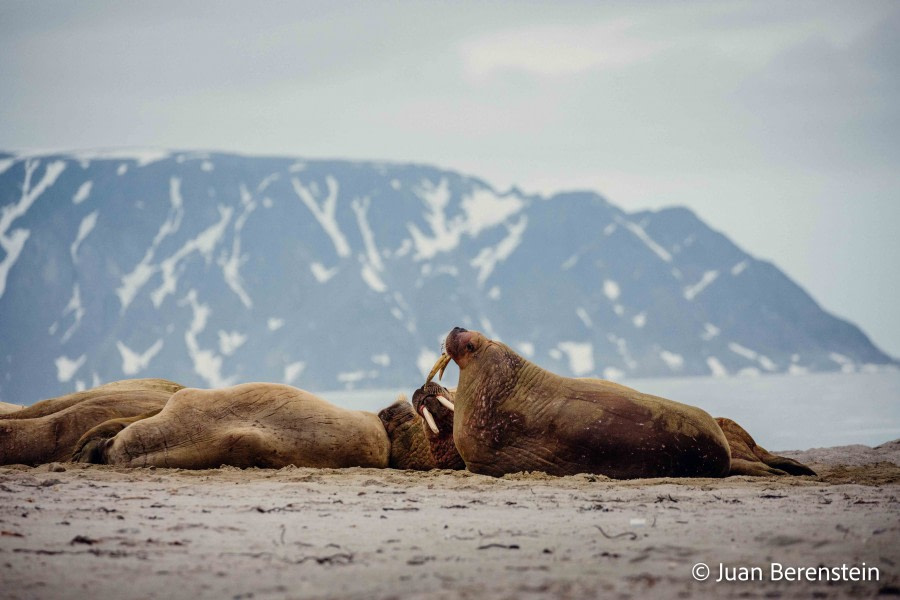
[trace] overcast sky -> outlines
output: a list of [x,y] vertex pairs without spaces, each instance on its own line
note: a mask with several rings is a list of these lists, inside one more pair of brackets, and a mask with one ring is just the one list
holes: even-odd
[[685,204],[756,257],[774,261],[830,311],[856,322],[885,350],[900,357],[900,83],[900,3],[896,2],[476,2],[42,2],[0,0],[0,150],[63,149],[133,146],[423,162],[479,176],[503,190],[514,184],[526,191],[551,192],[575,188],[595,189],[626,210]]

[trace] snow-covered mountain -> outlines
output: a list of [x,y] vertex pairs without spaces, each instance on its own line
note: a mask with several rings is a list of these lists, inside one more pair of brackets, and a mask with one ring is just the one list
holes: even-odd
[[500,193],[481,180],[430,166],[172,152],[82,153],[0,157],[0,400],[25,403],[124,377],[161,376],[204,388],[251,380],[282,381],[317,391],[349,387],[409,387],[418,384],[439,353],[441,338],[455,325],[486,331],[554,371],[581,376],[619,377],[853,370],[894,363],[854,325],[829,314],[775,266],[753,258],[683,208],[628,214],[593,192],[566,193],[547,198],[511,191]]

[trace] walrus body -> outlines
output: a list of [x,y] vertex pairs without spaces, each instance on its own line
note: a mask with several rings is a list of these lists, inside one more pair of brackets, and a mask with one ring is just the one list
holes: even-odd
[[474,472],[497,476],[513,472],[533,470],[559,476],[587,472],[618,478],[658,477],[721,477],[730,471],[730,452],[726,436],[710,415],[700,409],[640,392],[611,382],[562,377],[545,370],[524,359],[502,343],[490,340],[479,333],[456,328],[446,338],[447,359],[434,367],[443,368],[451,357],[460,367],[460,376],[455,398],[454,433],[455,444],[468,469]]
[[82,436],[72,458],[77,461],[135,467],[151,466],[196,469],[222,466],[277,468],[287,466],[340,468],[361,467],[427,470],[436,467],[423,431],[423,423],[404,396],[377,414],[338,407],[306,391],[286,385],[263,383],[250,383],[232,387],[212,390],[185,389],[174,395],[159,413],[144,419],[120,419],[104,423]]
[[182,387],[174,382],[158,379],[139,379],[118,381],[82,392],[45,400],[15,412],[0,416],[0,464],[25,464],[34,465],[48,462],[68,460],[79,438],[90,429],[108,420],[144,414],[161,409],[173,393]]
[[[390,445],[385,428],[378,416],[372,413],[342,409],[310,393],[287,385],[260,383],[249,383],[227,388],[208,390],[186,388],[173,395],[157,415],[132,423],[89,452],[90,461],[132,467],[216,468],[224,464],[239,467],[259,467],[278,468],[290,465],[316,467],[388,467]],[[89,432],[80,443],[82,455],[93,434]]]

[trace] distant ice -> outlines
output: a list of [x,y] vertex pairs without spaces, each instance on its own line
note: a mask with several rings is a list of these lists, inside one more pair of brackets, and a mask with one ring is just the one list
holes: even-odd
[[285,322],[284,319],[271,317],[267,321],[267,326],[270,331],[276,331],[284,326]]
[[620,288],[617,282],[609,279],[605,279],[603,283],[603,291],[606,296],[609,300],[614,301],[620,296]]
[[77,264],[78,260],[77,253],[80,245],[93,230],[96,225],[99,214],[99,211],[93,211],[93,212],[84,217],[81,221],[75,241],[70,245],[70,253],[73,264]]
[[712,283],[716,280],[719,274],[718,270],[710,270],[705,272],[699,281],[693,285],[685,287],[683,292],[685,299],[692,300],[703,291]]
[[591,373],[594,369],[593,347],[591,343],[587,342],[569,342],[560,342],[557,347],[568,356],[570,370],[576,376],[583,376]]
[[237,331],[233,331],[227,332],[223,330],[218,330],[219,345],[219,349],[222,354],[226,356],[230,356],[247,341],[248,336]]
[[318,186],[304,186],[298,178],[292,178],[293,189],[303,203],[312,213],[332,242],[339,257],[348,257],[351,253],[350,247],[339,227],[336,217],[337,200],[339,187],[337,180],[329,175],[326,179],[326,185],[328,189],[328,194],[322,201],[322,206],[318,204],[316,199]]
[[82,354],[81,356],[74,360],[62,355],[55,360],[55,364],[57,368],[57,378],[59,382],[68,382],[86,361],[86,354]]
[[85,181],[79,188],[74,196],[72,200],[75,205],[81,204],[83,202],[88,198],[92,189],[92,181]]
[[706,361],[711,373],[715,377],[724,377],[728,375],[727,369],[721,363],[716,357],[709,356]]
[[491,274],[498,263],[505,261],[521,243],[523,234],[527,226],[528,220],[527,215],[522,215],[516,223],[507,226],[507,235],[495,246],[483,248],[469,264],[479,270],[477,278],[479,285],[483,285]]
[[164,344],[163,339],[159,339],[145,351],[140,354],[132,350],[119,340],[116,344],[122,359],[122,371],[124,375],[135,375],[146,369],[150,362],[159,352],[162,348]]
[[302,361],[297,361],[289,364],[284,367],[283,380],[285,384],[292,385],[305,369],[306,363]]
[[0,247],[6,254],[0,262],[0,299],[4,295],[9,272],[18,259],[30,234],[30,230],[22,229],[15,229],[10,232],[10,228],[15,220],[25,215],[37,199],[55,182],[66,166],[65,161],[55,161],[48,164],[41,179],[36,185],[32,186],[32,178],[40,163],[38,160],[27,160],[25,164],[25,176],[21,187],[22,191],[20,198],[17,202],[3,206],[0,212]]

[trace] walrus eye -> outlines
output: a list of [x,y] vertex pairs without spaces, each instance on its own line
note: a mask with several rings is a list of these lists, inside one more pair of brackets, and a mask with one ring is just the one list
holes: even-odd
[[474,352],[475,350],[475,346],[470,342],[471,343],[467,343],[466,348],[467,351],[470,352]]

